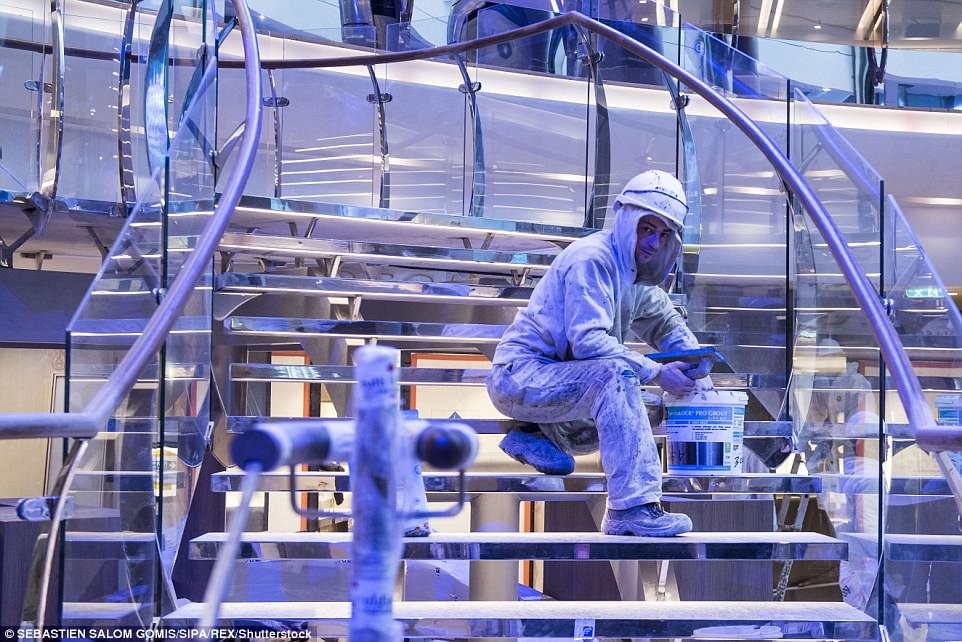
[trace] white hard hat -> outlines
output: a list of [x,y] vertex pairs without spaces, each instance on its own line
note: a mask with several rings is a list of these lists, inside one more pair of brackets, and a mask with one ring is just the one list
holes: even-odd
[[684,228],[684,221],[688,208],[683,186],[673,175],[660,170],[648,170],[630,179],[615,200],[613,205],[635,205],[662,218],[679,232]]

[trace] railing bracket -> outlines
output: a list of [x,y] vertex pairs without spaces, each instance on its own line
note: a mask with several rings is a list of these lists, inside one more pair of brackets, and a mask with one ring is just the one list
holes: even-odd
[[[36,522],[49,521],[55,509],[58,498],[57,496],[41,496],[41,497],[22,498],[17,504],[16,509],[17,516],[24,521]],[[65,502],[64,506],[63,517],[65,519],[72,517],[75,511],[75,503],[73,497],[68,497]]]
[[393,99],[393,95],[389,93],[384,92],[376,94],[367,94],[367,102],[374,104],[385,104],[391,102]]
[[480,92],[482,85],[480,81],[476,81],[469,84],[463,84],[459,85],[458,89],[460,93],[465,94],[475,94]]

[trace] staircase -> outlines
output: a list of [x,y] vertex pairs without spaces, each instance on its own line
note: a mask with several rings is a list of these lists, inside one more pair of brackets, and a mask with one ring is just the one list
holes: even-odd
[[[585,626],[597,637],[670,637],[715,636],[875,639],[878,625],[859,610],[838,601],[771,602],[774,580],[787,564],[847,560],[848,543],[824,534],[800,531],[785,519],[793,496],[806,502],[821,490],[821,477],[773,470],[792,451],[792,423],[759,418],[746,421],[746,445],[766,457],[771,468],[755,457],[759,472],[719,478],[664,476],[665,502],[695,518],[695,533],[669,539],[604,536],[598,533],[598,512],[604,503],[605,482],[596,461],[582,463],[589,469],[566,477],[545,476],[515,464],[493,447],[510,421],[463,417],[483,438],[482,459],[466,475],[470,514],[457,531],[406,539],[403,556],[407,569],[395,611],[410,637],[570,637]],[[343,239],[350,231],[333,220],[317,228],[338,241],[228,234],[222,247],[231,269],[271,262],[272,272],[222,272],[213,308],[231,311],[223,320],[223,339],[238,360],[220,369],[227,378],[216,387],[230,396],[220,404],[232,413],[222,421],[228,431],[239,432],[263,418],[234,414],[253,405],[270,414],[268,386],[295,383],[322,385],[332,400],[353,382],[352,368],[322,357],[346,353],[337,343],[375,341],[402,349],[401,384],[413,401],[420,386],[450,386],[452,395],[484,383],[486,368],[414,367],[418,354],[472,355],[492,346],[549,263],[556,246],[590,231],[577,228],[542,229],[532,224],[521,239],[507,222],[502,231],[486,231],[486,250],[465,249],[463,239],[478,235],[465,218],[454,229],[409,221],[394,224],[394,242],[384,250],[370,243]],[[220,613],[223,626],[238,627],[269,619],[270,626],[325,637],[344,636],[349,604],[309,598],[313,577],[326,583],[320,594],[347,596],[351,535],[314,525],[315,532],[277,532],[269,521],[265,531],[247,533],[242,540],[237,585],[230,593],[245,600],[225,602]],[[334,493],[350,493],[348,472],[298,472],[295,501],[329,503]],[[605,584],[618,601],[570,601],[558,587],[560,573],[571,573],[589,585]],[[720,373],[712,376],[718,387],[772,389],[774,377],[766,373]],[[193,561],[215,560],[226,535],[214,531],[192,539],[188,555]],[[260,483],[270,506],[286,503],[292,480],[285,472],[265,474]],[[450,501],[457,482],[453,474],[425,473],[429,500]],[[518,562],[540,562],[545,570],[539,587],[518,585]],[[162,619],[170,627],[197,623],[200,605],[185,605]],[[213,492],[237,492],[242,475],[228,470],[210,477]],[[265,362],[264,354],[308,351],[312,364],[282,365]],[[287,316],[294,308],[329,301],[329,318]],[[535,532],[519,532],[520,521],[544,512]],[[500,261],[477,260],[509,244],[514,250]],[[354,229],[377,230],[381,223],[358,218],[349,222]],[[570,520],[582,528],[549,532],[558,521]],[[712,595],[699,585],[713,575]],[[717,532],[724,522],[734,531]],[[724,518],[711,508],[723,506]]]
[[[464,476],[470,508],[427,538],[406,538],[394,612],[408,638],[601,638],[911,640],[959,640],[962,558],[953,482],[919,449],[880,363],[878,346],[810,213],[786,201],[783,185],[750,143],[694,91],[683,100],[607,64],[587,38],[565,72],[537,75],[516,60],[502,64],[487,50],[469,67],[482,88],[461,84],[463,66],[439,59],[391,65],[359,75],[333,70],[271,70],[268,117],[275,125],[274,140],[262,139],[254,176],[162,352],[140,372],[136,383],[85,457],[71,490],[86,520],[70,521],[64,539],[62,624],[76,626],[196,627],[203,609],[199,596],[225,540],[223,527],[243,480],[226,455],[230,438],[259,422],[319,416],[350,421],[351,350],[367,342],[401,349],[402,402],[431,422],[455,412],[481,436],[482,457]],[[669,539],[599,535],[606,485],[596,458],[581,458],[575,474],[554,478],[517,465],[495,447],[511,424],[483,403],[487,356],[561,248],[595,230],[581,223],[605,220],[608,194],[639,165],[684,170],[696,209],[672,297],[703,344],[719,346],[731,365],[711,375],[717,388],[749,392],[744,438],[749,458],[744,473],[722,477],[664,475],[664,503],[693,517],[695,532]],[[66,245],[79,234],[96,238],[106,262],[69,331],[69,404],[76,411],[95,395],[148,321],[197,242],[230,169],[232,59],[240,51],[223,32],[220,95],[183,77],[197,93],[166,155],[167,168],[140,190],[140,203],[121,228],[114,201],[60,198],[53,211],[71,215],[49,233]],[[778,75],[758,70],[754,79],[719,72],[724,46],[698,50],[708,35],[689,27],[661,33],[669,41],[681,32],[676,58],[711,78],[714,90],[740,102],[785,150],[791,130],[791,160],[829,207],[860,267],[889,301],[891,315],[929,393],[958,389],[958,315],[939,305],[938,280],[894,203],[882,200],[881,180],[857,156]],[[351,525],[343,520],[295,520],[282,506],[350,505],[350,474],[344,470],[265,473],[259,481],[262,498],[245,534],[219,624],[238,629],[345,637],[349,618]],[[281,197],[284,162],[349,173],[317,189],[343,190],[341,183],[363,182],[362,195]],[[301,33],[263,37],[264,58],[344,54]],[[456,474],[425,471],[430,502],[456,500]],[[332,119],[318,118],[314,87],[336,87],[346,102]],[[458,140],[438,114],[453,104],[465,120]],[[2,205],[26,211],[26,196],[2,190]],[[487,171],[486,216],[450,214],[475,212]],[[488,136],[482,157],[479,138],[465,133],[483,120]],[[537,96],[514,89],[520,79],[540,88]],[[374,121],[357,124],[359,104]],[[389,157],[387,131],[398,137]],[[429,66],[435,85],[418,76]],[[212,48],[214,29],[201,38]]]

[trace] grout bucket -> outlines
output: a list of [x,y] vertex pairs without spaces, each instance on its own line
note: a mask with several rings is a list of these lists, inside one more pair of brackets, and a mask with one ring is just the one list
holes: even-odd
[[745,408],[749,397],[744,392],[711,390],[696,393],[686,397],[665,396],[668,472],[677,474],[720,475],[741,473],[743,456],[742,448]]
[[945,394],[935,396],[935,404],[937,412],[937,424],[949,426],[958,426],[962,425],[962,395],[956,394]]

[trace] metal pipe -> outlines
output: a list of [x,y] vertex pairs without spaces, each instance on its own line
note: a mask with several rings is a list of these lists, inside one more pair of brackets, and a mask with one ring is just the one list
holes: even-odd
[[[854,295],[872,328],[891,373],[913,430],[923,430],[926,437],[926,446],[931,450],[951,448],[957,438],[951,436],[952,430],[935,429],[936,424],[904,348],[867,276],[860,270],[839,229],[808,183],[795,169],[790,161],[764,131],[727,98],[718,94],[700,79],[651,49],[614,29],[576,12],[570,12],[539,23],[468,42],[415,51],[323,59],[294,59],[261,61],[264,68],[323,68],[383,64],[449,56],[466,51],[494,45],[570,25],[578,25],[608,39],[675,78],[714,107],[739,128],[766,158],[811,217],[853,290]],[[945,442],[940,439],[939,434],[945,434]]]
[[399,449],[400,395],[397,364],[399,353],[396,349],[370,345],[356,351],[354,361],[358,384],[354,388],[354,410],[356,417],[356,441],[351,466],[354,522],[352,552],[352,578],[350,596],[353,611],[347,636],[351,641],[392,642],[401,639],[400,625],[393,620],[393,597],[402,547],[400,522],[397,513],[397,481],[393,471]]

